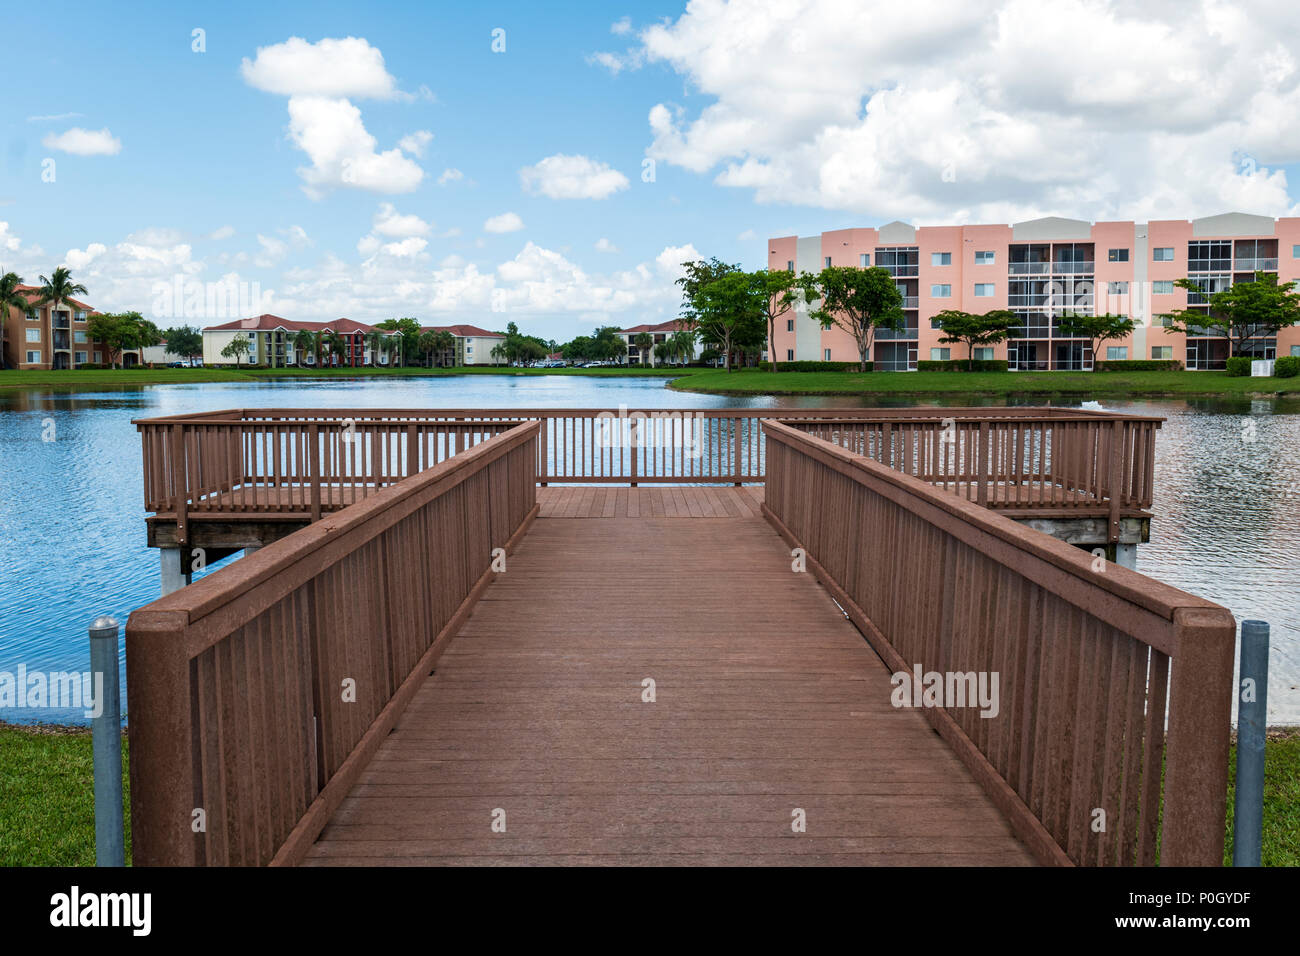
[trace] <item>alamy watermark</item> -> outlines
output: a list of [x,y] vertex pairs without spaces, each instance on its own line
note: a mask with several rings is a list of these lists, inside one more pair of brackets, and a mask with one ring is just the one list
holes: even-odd
[[104,696],[104,676],[102,672],[54,672],[28,671],[26,664],[19,664],[16,672],[0,671],[0,711],[7,709],[50,709],[83,710],[84,718],[93,719],[103,714]]
[[160,280],[152,285],[151,318],[162,319],[235,319],[252,315],[261,315],[269,311],[272,297],[270,292],[263,292],[259,282],[244,282],[229,278],[213,282],[203,282],[176,274],[170,282]]
[[912,672],[900,671],[891,675],[891,703],[895,708],[909,707],[980,708],[980,717],[988,719],[996,717],[1000,711],[999,698],[999,672],[923,671],[918,662]]
[[651,412],[629,411],[627,405],[619,405],[619,412],[603,411],[596,415],[595,439],[597,448],[627,447],[632,448],[681,448],[687,458],[696,459],[703,455],[704,440],[707,433],[707,417],[704,412],[656,411]]

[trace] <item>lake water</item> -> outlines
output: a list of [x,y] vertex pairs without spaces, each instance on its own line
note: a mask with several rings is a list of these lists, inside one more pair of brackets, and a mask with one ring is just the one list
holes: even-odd
[[[849,398],[738,398],[673,392],[658,379],[478,375],[430,378],[150,386],[89,393],[27,391],[0,394],[0,672],[88,670],[87,623],[106,612],[124,622],[130,611],[158,596],[158,555],[145,545],[139,440],[132,418],[242,407],[594,408],[843,407],[866,404]],[[1152,542],[1139,548],[1140,571],[1225,605],[1239,618],[1261,618],[1272,623],[1269,722],[1300,724],[1300,620],[1297,586],[1300,581],[1300,402],[1276,400],[1194,400],[1102,402],[1105,408],[1166,417],[1167,423],[1158,433]],[[0,719],[82,722],[79,712],[0,710]],[[991,405],[1003,402],[916,402],[894,399],[886,404]]]

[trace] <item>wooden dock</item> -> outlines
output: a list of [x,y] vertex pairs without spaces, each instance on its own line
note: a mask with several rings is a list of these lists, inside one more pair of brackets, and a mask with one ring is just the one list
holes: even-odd
[[[891,707],[888,670],[811,574],[792,573],[789,549],[757,513],[759,500],[748,488],[590,489],[539,489],[541,514],[441,658],[307,856],[307,865],[444,864],[466,863],[1023,865],[1034,861],[977,782],[917,711]],[[504,811],[506,832],[492,832],[493,811]],[[805,812],[806,833],[792,830],[796,808]],[[646,678],[655,681],[655,702],[642,701]]]

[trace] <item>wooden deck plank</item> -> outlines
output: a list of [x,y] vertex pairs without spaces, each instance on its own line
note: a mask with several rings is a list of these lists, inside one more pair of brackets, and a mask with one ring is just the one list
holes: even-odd
[[[535,522],[502,574],[494,581],[313,847],[306,865],[520,864],[813,865],[1026,865],[1033,860],[963,765],[916,711],[891,707],[889,673],[810,575],[792,573],[783,543],[753,511],[747,488],[614,490],[614,521],[549,518]],[[540,489],[544,514],[553,511],[571,489]],[[583,514],[606,515],[609,499],[592,495]],[[792,832],[792,811],[806,813],[807,831]],[[644,678],[655,680],[655,702],[643,702]],[[506,832],[491,830],[495,810],[505,811]],[[732,516],[684,520],[707,512]]]

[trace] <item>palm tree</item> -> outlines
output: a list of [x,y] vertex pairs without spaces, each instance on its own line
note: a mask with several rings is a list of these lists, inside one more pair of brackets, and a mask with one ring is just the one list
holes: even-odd
[[375,329],[366,334],[365,339],[366,344],[373,354],[373,364],[377,366],[379,363],[379,356],[383,353],[387,351],[389,344],[389,339],[382,331]]
[[4,350],[5,324],[11,308],[18,309],[20,314],[26,311],[29,306],[27,298],[18,288],[22,283],[22,278],[12,271],[0,276],[0,368],[5,368],[5,354]]
[[633,338],[633,342],[638,348],[638,357],[642,365],[653,364],[653,357],[651,354],[651,349],[653,345],[653,336],[647,332],[642,332],[637,334]]
[[345,356],[347,348],[347,341],[344,336],[337,332],[331,332],[327,334],[326,340],[331,356],[331,365],[338,364],[333,360],[337,357]]
[[[56,326],[55,318],[60,304],[78,295],[87,295],[87,290],[85,286],[72,281],[70,270],[63,266],[55,268],[50,278],[40,276],[40,287],[37,299],[37,305],[51,304],[51,328]],[[69,329],[69,341],[73,337]]]
[[688,329],[681,329],[673,334],[669,340],[673,345],[675,354],[681,357],[683,364],[688,363],[695,355],[696,333]]
[[296,363],[300,366],[304,364],[300,355],[311,353],[316,345],[316,336],[309,330],[305,329],[301,329],[294,335],[293,342]]
[[494,360],[494,364],[498,364],[507,357],[507,348],[503,343],[499,343],[490,350],[490,357]]
[[450,353],[450,364],[454,365],[455,360],[456,336],[448,330],[443,330],[435,333],[435,345],[438,355],[438,367],[446,367],[445,361]]

